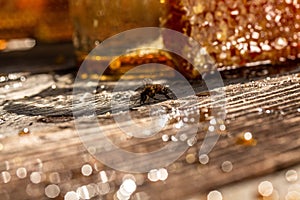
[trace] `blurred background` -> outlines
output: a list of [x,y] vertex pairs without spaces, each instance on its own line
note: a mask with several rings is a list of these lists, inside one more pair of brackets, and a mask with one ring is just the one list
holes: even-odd
[[69,14],[69,5],[68,0],[0,0],[0,61],[1,73],[9,73],[17,71],[21,68],[25,71],[34,71],[47,66],[45,70],[53,69],[60,65],[59,67],[69,67],[73,65],[74,56],[73,58],[72,31],[72,26]]
[[[220,69],[227,91],[227,118],[222,126],[226,129],[214,151],[203,159],[198,154],[198,146],[195,145],[180,159],[168,168],[169,180],[160,182],[154,181],[147,173],[134,175],[140,187],[132,199],[142,200],[159,195],[166,199],[197,199],[220,200],[224,199],[265,200],[287,200],[300,199],[300,153],[299,126],[300,120],[299,93],[300,71],[299,67],[300,49],[300,2],[296,0],[162,0],[157,0],[158,4],[165,12],[161,13],[159,25],[178,31],[196,40],[216,62],[216,66]],[[112,198],[122,183],[122,179],[128,175],[108,168],[94,158],[83,146],[75,130],[72,109],[72,95],[74,76],[76,69],[76,49],[73,45],[74,34],[69,9],[78,2],[86,2],[86,8],[79,3],[77,15],[87,20],[89,26],[97,35],[88,40],[83,37],[82,43],[88,41],[92,48],[101,42],[97,34],[102,32],[103,13],[94,4],[101,2],[112,3],[148,2],[153,7],[152,0],[97,0],[0,0],[0,171],[0,199],[19,199],[27,197],[31,199],[60,199],[73,200],[80,199]],[[101,82],[92,94],[97,96],[100,112],[99,119],[113,134],[110,105],[106,99],[111,99],[116,82]],[[128,63],[134,65],[154,61],[168,64],[169,60],[176,61],[178,70],[186,77],[193,79],[199,78],[187,62],[173,55],[155,54],[145,59],[134,57]],[[193,86],[198,95],[195,103],[192,98],[185,111],[192,108],[206,116],[205,123],[215,123],[209,114],[212,106],[208,93],[202,91],[204,84],[195,82]],[[142,144],[117,133],[111,137],[135,148]],[[81,79],[90,81],[88,87],[99,84],[99,74],[83,73]],[[142,124],[148,110],[133,109],[132,113]],[[192,55],[199,52],[190,43],[182,51],[183,55]],[[142,145],[161,145],[164,141],[159,137]],[[168,35],[162,34],[162,40],[167,47],[177,43],[168,39]],[[144,23],[143,19],[132,15],[133,25]],[[106,19],[110,22],[118,21],[109,13]],[[163,105],[170,111],[176,105],[171,103]],[[94,133],[87,122],[87,135]],[[86,31],[86,27],[78,22],[78,29]],[[106,24],[108,35],[112,34],[112,27]],[[83,9],[94,18],[89,18],[82,14]],[[166,129],[170,137],[174,128]],[[139,15],[140,7],[132,8]],[[126,24],[121,19],[121,24],[127,29]],[[93,13],[88,5],[98,12]],[[85,89],[85,84],[77,87]],[[125,11],[130,6],[123,6]],[[200,136],[198,143],[203,140]]]
[[[216,66],[221,70],[228,70],[239,67],[249,67],[267,65],[282,65],[289,66],[291,61],[298,63],[300,48],[300,4],[295,0],[277,1],[259,0],[245,1],[241,0],[233,1],[216,0],[208,1],[157,0],[158,4],[152,5],[155,1],[149,0],[143,2],[153,6],[148,8],[149,12],[164,11],[157,14],[159,18],[159,22],[156,26],[166,27],[180,32],[196,40],[216,62]],[[75,43],[80,39],[83,46],[88,42],[92,44],[87,49],[87,53],[104,38],[99,36],[104,33],[102,27],[105,25],[108,36],[116,34],[109,25],[109,21],[119,19],[111,18],[110,12],[104,20],[100,10],[109,8],[99,1],[41,0],[0,0],[0,64],[2,72],[12,72],[15,65],[23,66],[22,69],[31,68],[36,65],[42,66],[47,65],[62,65],[62,68],[76,66],[74,52],[79,50]],[[188,64],[179,59],[177,69],[187,77],[193,79],[199,77],[192,75],[195,73]],[[87,32],[87,24],[92,25],[89,37],[78,36],[78,28],[73,32],[73,23],[83,32]],[[172,44],[167,35],[162,34],[164,44],[167,48]],[[186,52],[181,52],[187,54],[199,52],[188,47]],[[120,23],[124,30],[129,29],[125,23]],[[74,40],[75,49],[72,44],[72,36]],[[130,11],[139,13],[139,9]],[[122,6],[123,11],[129,6]],[[82,21],[75,21],[82,18],[86,19]],[[131,19],[134,23],[139,20]],[[68,11],[73,8],[73,13]],[[97,35],[89,38],[92,34]],[[93,7],[88,7],[89,3]],[[142,24],[147,23],[142,20]],[[132,1],[131,4],[138,2]],[[95,9],[93,13],[91,8]],[[174,60],[176,56],[172,55]],[[26,57],[26,63],[23,62]]]
[[68,0],[13,0],[9,1],[5,0],[0,0],[0,8],[1,6],[0,15],[1,19],[0,24],[0,37],[1,41],[0,50],[5,51],[11,48],[9,41],[13,39],[28,38],[36,39],[43,42],[54,42],[71,41],[72,37],[72,27],[70,21],[68,9],[69,9]]

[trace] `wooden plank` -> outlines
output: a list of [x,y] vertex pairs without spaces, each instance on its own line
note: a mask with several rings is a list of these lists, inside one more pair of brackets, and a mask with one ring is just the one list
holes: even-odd
[[[209,162],[205,165],[198,163],[198,153],[204,138],[211,116],[207,118],[201,118],[197,138],[197,143],[192,146],[177,160],[167,167],[169,178],[165,181],[151,182],[147,177],[147,173],[138,173],[134,175],[139,184],[134,195],[135,200],[138,196],[146,195],[151,199],[185,199],[198,193],[203,193],[227,184],[271,173],[300,163],[300,149],[299,130],[300,114],[299,109],[300,77],[297,73],[270,78],[265,78],[245,83],[228,84],[225,88],[226,92],[226,120],[223,120],[227,130],[222,132],[217,143],[209,154]],[[46,199],[44,190],[47,185],[53,183],[58,185],[61,191],[60,196],[56,199],[62,199],[66,192],[75,190],[83,185],[102,182],[99,176],[100,171],[106,171],[111,189],[108,194],[102,195],[104,199],[112,199],[116,193],[126,173],[114,170],[102,164],[87,152],[78,135],[74,123],[71,110],[72,102],[72,84],[67,85],[64,78],[56,83],[58,87],[54,90],[49,89],[28,98],[5,102],[1,105],[3,122],[0,128],[1,135],[11,135],[0,139],[0,171],[9,173],[12,179],[7,183],[3,183],[8,178],[6,173],[2,174],[0,181],[1,192],[13,199]],[[175,134],[174,121],[170,121],[162,131],[152,137],[141,139],[126,136],[115,123],[113,117],[122,115],[122,113],[108,115],[104,114],[111,111],[109,104],[103,95],[109,98],[109,89],[105,92],[100,91],[96,94],[98,115],[96,117],[107,137],[111,139],[119,148],[137,152],[149,152],[167,145],[173,141],[163,142],[161,136],[166,134],[171,136]],[[165,101],[148,106],[140,106],[132,105],[130,114],[136,123],[142,126],[148,121],[150,109],[158,108],[163,109],[165,114],[171,115],[172,109],[179,106],[180,111],[191,110],[196,111],[188,117],[197,117],[196,110],[210,109],[216,106],[216,102],[212,102],[208,93],[202,92],[196,97]],[[84,131],[79,134],[96,146],[104,138],[88,117],[82,117],[78,119]],[[257,144],[251,143],[238,144],[238,139],[244,132],[251,132]],[[93,168],[93,175],[86,177],[81,174],[81,167],[85,164],[90,164]],[[41,184],[33,184],[30,180],[30,174],[37,171],[42,174]],[[28,175],[23,180],[16,176],[16,170],[25,166]],[[22,127],[28,127],[32,134],[21,136],[16,135]],[[232,164],[232,170],[224,171],[221,166],[226,161]],[[126,165],[127,161],[121,158],[112,156],[111,159]],[[172,155],[172,151],[152,162],[163,160]],[[59,172],[60,180],[54,180],[55,172]],[[113,88],[108,82],[105,88]],[[187,133],[191,130],[193,126],[188,126]],[[195,88],[203,92],[204,88]],[[89,152],[96,150],[90,147]],[[121,125],[128,126],[125,121]],[[100,186],[90,185],[99,189]],[[135,163],[139,166],[145,163]],[[8,134],[6,130],[13,132]]]

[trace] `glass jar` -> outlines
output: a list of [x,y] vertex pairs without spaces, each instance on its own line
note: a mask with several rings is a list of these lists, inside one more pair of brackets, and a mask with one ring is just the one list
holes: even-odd
[[[104,51],[91,53],[97,46],[113,37],[119,37],[117,35],[126,31],[144,27],[160,27],[160,18],[162,14],[162,10],[164,5],[160,0],[100,0],[70,0],[70,7],[71,17],[74,27],[73,41],[76,51],[77,62],[79,66],[84,60],[88,60],[87,73],[89,74],[94,73],[94,78],[101,67],[106,68],[105,75],[98,78],[103,80],[116,79],[129,70],[140,64],[153,62],[170,65],[168,55],[164,52],[159,50],[162,46],[163,42],[160,33],[156,32],[148,38],[146,38],[133,31],[128,35],[118,35],[122,38],[110,43],[110,46]],[[140,47],[145,47],[150,43],[155,45],[156,49],[141,50]],[[120,49],[127,49],[127,53],[120,56]]]
[[[31,38],[30,42],[35,39],[45,42],[52,42],[71,41],[72,37],[72,25],[70,21],[68,0],[0,0],[0,51],[23,50],[27,50],[26,46],[29,40],[26,38]],[[33,46],[34,42],[29,43],[28,48]]]

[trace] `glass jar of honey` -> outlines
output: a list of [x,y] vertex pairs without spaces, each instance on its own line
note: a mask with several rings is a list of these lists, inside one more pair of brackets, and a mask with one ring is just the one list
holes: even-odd
[[[98,78],[103,80],[116,79],[137,65],[154,62],[162,64],[172,65],[166,52],[159,50],[163,44],[161,34],[157,32],[153,33],[148,39],[133,31],[129,35],[119,36],[122,37],[115,41],[110,43],[110,45],[105,51],[90,53],[99,45],[113,37],[130,30],[146,27],[160,27],[160,19],[164,4],[159,0],[119,0],[115,1],[103,0],[70,0],[70,4],[71,18],[73,22],[74,28],[73,42],[76,50],[77,62],[79,66],[85,60],[89,60],[89,66],[86,67],[88,74],[94,73],[94,78],[97,71],[102,68],[106,68],[105,75]],[[145,49],[150,43],[155,45],[156,49]],[[121,49],[127,49],[127,53],[119,55]]]
[[9,41],[17,39],[16,43],[17,42],[22,43],[22,39],[26,39],[30,38],[34,40],[37,40],[45,42],[52,42],[71,41],[72,37],[72,25],[70,21],[69,12],[69,7],[68,0],[0,0],[0,8],[1,6],[0,15],[0,50],[11,50],[9,45]]

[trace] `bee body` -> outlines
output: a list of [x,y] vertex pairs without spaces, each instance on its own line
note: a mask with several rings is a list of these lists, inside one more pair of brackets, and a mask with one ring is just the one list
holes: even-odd
[[143,89],[140,95],[140,103],[143,104],[146,102],[148,102],[150,98],[154,99],[155,100],[159,100],[155,98],[155,95],[158,94],[164,95],[167,99],[171,99],[171,97],[167,94],[170,93],[170,89],[160,84],[146,84]]

